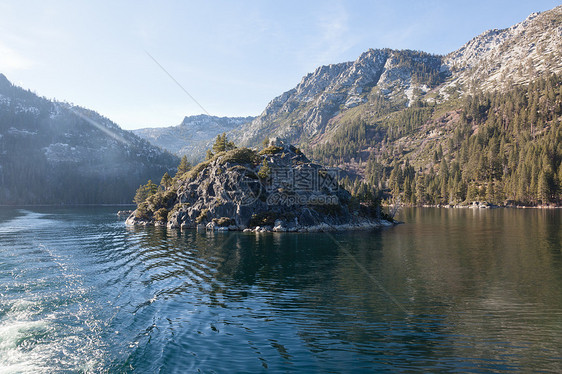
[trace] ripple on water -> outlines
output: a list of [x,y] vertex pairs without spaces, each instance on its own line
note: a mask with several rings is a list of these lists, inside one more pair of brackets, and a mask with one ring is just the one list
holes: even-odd
[[[13,372],[131,372],[261,372],[267,370],[286,372],[410,371],[422,368],[426,371],[560,371],[562,283],[559,273],[560,256],[552,247],[561,241],[559,231],[551,231],[547,250],[526,251],[521,233],[517,241],[505,239],[506,247],[498,245],[499,230],[481,230],[477,221],[455,221],[437,234],[442,217],[429,214],[423,221],[376,233],[338,234],[334,235],[385,288],[388,294],[371,281],[329,238],[320,234],[268,235],[220,234],[127,228],[109,210],[98,212],[70,210],[63,214],[20,213],[17,218],[0,221],[0,364]],[[410,312],[406,315],[388,299],[390,293]],[[25,222],[27,227],[14,233],[10,228]],[[472,236],[463,232],[468,229],[479,232]],[[488,250],[484,246],[489,240],[492,244]],[[514,230],[524,232],[525,225]]]
[[[55,239],[51,244],[49,236],[41,238],[41,242],[37,242],[38,234],[54,224],[54,220],[43,220],[44,214],[25,214],[13,220],[0,224],[0,243],[5,243],[2,239],[6,237],[20,236],[17,245],[0,245],[0,262],[4,265],[0,271],[2,302],[0,309],[0,366],[3,372],[26,373],[47,373],[67,370],[90,371],[102,366],[104,353],[100,332],[101,328],[93,313],[93,302],[88,297],[89,292],[75,263],[62,248],[69,243],[68,239]],[[13,226],[19,226],[20,230],[13,230]],[[27,223],[20,226],[20,221]]]

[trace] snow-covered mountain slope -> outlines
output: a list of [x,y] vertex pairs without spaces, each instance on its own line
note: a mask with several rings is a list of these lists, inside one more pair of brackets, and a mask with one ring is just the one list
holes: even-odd
[[458,84],[468,89],[472,88],[485,90],[500,89],[507,89],[516,84],[527,83],[539,76],[553,72],[562,72],[562,6],[558,6],[550,11],[532,14],[525,20],[509,28],[501,30],[489,30],[474,38],[459,49],[447,55],[444,59],[445,64],[449,66],[453,73],[452,79],[447,82],[447,86]]

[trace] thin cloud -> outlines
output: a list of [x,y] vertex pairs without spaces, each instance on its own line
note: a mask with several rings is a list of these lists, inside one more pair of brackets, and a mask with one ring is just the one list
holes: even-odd
[[357,37],[352,34],[350,26],[350,17],[348,11],[341,2],[332,3],[315,21],[317,32],[314,39],[309,42],[310,46],[309,50],[314,52],[315,57],[313,57],[308,61],[308,65],[311,64],[315,66],[323,65],[340,61],[342,57],[345,53],[356,45]]

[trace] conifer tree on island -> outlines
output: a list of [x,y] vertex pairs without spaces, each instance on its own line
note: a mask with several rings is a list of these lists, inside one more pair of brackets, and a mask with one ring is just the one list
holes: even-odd
[[153,180],[149,180],[146,185],[141,185],[137,190],[134,198],[133,201],[138,205],[145,201],[147,198],[157,192],[158,188],[158,186],[151,181]]
[[186,172],[191,168],[191,164],[188,161],[186,156],[184,155],[181,159],[180,163],[178,166],[176,176],[180,176]]
[[212,147],[212,150],[207,150],[205,160],[209,160],[218,153],[227,151],[232,150],[236,148],[235,144],[231,141],[228,140],[226,133],[221,133],[223,134],[217,135],[215,142]]

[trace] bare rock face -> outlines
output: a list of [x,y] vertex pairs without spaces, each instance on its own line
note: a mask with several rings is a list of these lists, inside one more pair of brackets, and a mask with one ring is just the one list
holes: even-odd
[[236,142],[247,145],[255,145],[266,136],[279,136],[295,143],[321,135],[325,131],[329,121],[342,111],[367,103],[372,92],[379,93],[390,99],[397,99],[407,106],[411,98],[406,91],[417,88],[425,92],[436,83],[420,79],[419,71],[427,71],[436,76],[440,76],[439,81],[448,74],[448,70],[442,67],[442,57],[415,51],[397,51],[388,49],[376,50],[371,49],[361,55],[356,61],[322,66],[304,77],[296,87],[272,100],[262,114],[254,120],[231,133]]
[[[127,223],[132,225],[165,224],[170,228],[195,228],[202,227],[211,230],[297,231],[348,229],[380,226],[382,221],[378,219],[379,211],[353,202],[349,193],[338,185],[336,171],[311,162],[299,149],[275,139],[261,152],[245,148],[220,153],[211,160],[201,163],[188,172],[169,189],[147,199],[146,205],[141,204],[128,218]],[[166,221],[162,220],[162,209],[166,209]]]

